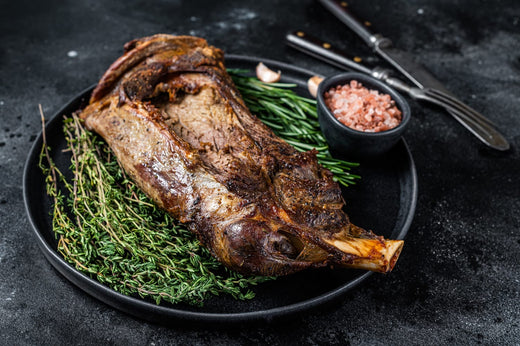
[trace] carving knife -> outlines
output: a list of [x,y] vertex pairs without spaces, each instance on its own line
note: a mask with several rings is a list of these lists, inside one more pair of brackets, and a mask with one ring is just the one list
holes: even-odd
[[[443,85],[422,66],[416,62],[409,54],[393,47],[391,40],[379,34],[374,34],[368,30],[366,26],[352,14],[348,8],[348,3],[344,1],[334,0],[318,0],[322,5],[356,33],[376,52],[418,87],[422,89],[428,88],[438,90],[453,96]],[[461,118],[456,114],[451,113],[454,118],[484,143],[493,148],[501,151],[508,150],[510,146],[507,140],[496,130],[487,133],[477,130],[472,124],[468,124],[466,120]],[[475,121],[490,126],[495,126],[492,122],[479,113],[475,117]]]

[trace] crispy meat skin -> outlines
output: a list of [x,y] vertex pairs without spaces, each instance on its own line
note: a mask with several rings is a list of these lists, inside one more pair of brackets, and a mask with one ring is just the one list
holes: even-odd
[[[385,240],[350,224],[347,216],[342,210],[344,203],[339,186],[333,181],[331,173],[319,165],[314,151],[300,153],[281,139],[249,112],[224,67],[222,50],[208,45],[204,39],[186,36],[155,35],[126,43],[124,55],[111,65],[92,94],[90,103],[80,115],[88,128],[97,132],[107,141],[125,170],[146,194],[169,213],[187,225],[214,256],[227,266],[242,273],[268,275],[284,275],[307,268],[335,264],[355,266],[385,247]],[[369,255],[339,250],[333,241],[342,238],[352,241],[352,237],[365,239],[372,244]],[[385,272],[396,260],[387,258]]]

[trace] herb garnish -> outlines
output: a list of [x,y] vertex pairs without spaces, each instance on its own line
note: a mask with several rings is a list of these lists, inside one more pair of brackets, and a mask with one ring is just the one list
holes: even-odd
[[[40,156],[40,167],[46,176],[47,192],[54,200],[53,225],[58,241],[58,251],[78,270],[119,292],[128,295],[135,295],[154,300],[158,305],[162,300],[173,304],[181,302],[199,306],[211,295],[230,294],[237,299],[250,299],[255,296],[250,286],[273,279],[272,277],[245,276],[227,269],[211,256],[208,250],[202,247],[194,235],[153,203],[125,174],[106,143],[96,135],[86,130],[77,116],[74,114],[63,121],[65,137],[72,157],[70,169],[74,176],[69,182],[51,159],[44,132],[43,136],[44,142]],[[317,148],[320,162],[335,173],[335,178],[343,185],[352,184],[358,176],[347,173],[354,164],[331,158],[325,140],[321,134],[316,116],[315,101],[301,97],[294,93],[291,84],[265,84],[254,78],[241,75],[239,70],[230,72],[248,107],[281,137],[302,151]]]
[[256,78],[244,75],[248,71],[240,70],[228,70],[249,109],[254,114],[274,131],[276,135],[282,138],[300,151],[307,151],[315,148],[318,152],[317,156],[320,164],[334,173],[334,179],[344,186],[355,184],[355,180],[361,178],[357,175],[349,173],[352,167],[356,167],[360,164],[332,158],[330,154],[328,144],[320,129],[316,108],[316,100],[303,97],[296,94],[293,89],[298,85],[286,83],[263,83]]

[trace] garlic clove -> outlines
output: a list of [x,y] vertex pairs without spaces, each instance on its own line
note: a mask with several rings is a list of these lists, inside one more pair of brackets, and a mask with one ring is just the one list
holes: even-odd
[[309,93],[315,98],[316,98],[317,94],[317,90],[319,85],[323,80],[324,78],[320,76],[315,75],[308,80],[307,84]]
[[256,72],[257,78],[263,82],[270,83],[276,82],[280,80],[281,76],[281,71],[275,72],[267,67],[267,66],[261,62],[257,65],[256,70]]

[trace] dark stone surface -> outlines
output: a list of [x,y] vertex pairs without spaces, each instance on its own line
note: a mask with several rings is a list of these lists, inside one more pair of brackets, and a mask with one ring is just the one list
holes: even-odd
[[[36,244],[22,202],[22,171],[26,155],[40,129],[38,103],[51,115],[78,92],[96,82],[110,63],[120,55],[124,42],[156,32],[199,35],[228,53],[252,55],[285,61],[326,74],[338,71],[286,47],[282,39],[287,31],[302,28],[372,62],[381,64],[355,35],[313,1],[122,1],[118,2],[84,1],[37,1],[19,0],[0,3],[0,344],[227,344],[463,344],[520,344],[520,161],[518,149],[520,138],[520,4],[517,0],[501,1],[352,1],[351,7],[394,41],[395,45],[412,53],[464,100],[489,117],[503,132],[513,145],[509,152],[499,154],[482,145],[445,113],[436,108],[410,101],[413,117],[406,137],[416,161],[420,190],[416,217],[406,240],[406,247],[394,272],[389,275],[374,275],[365,283],[345,296],[335,307],[294,317],[290,322],[215,330],[204,326],[160,327],[128,316],[83,293],[57,273],[46,260]],[[71,51],[77,51],[77,57],[68,57]]]

